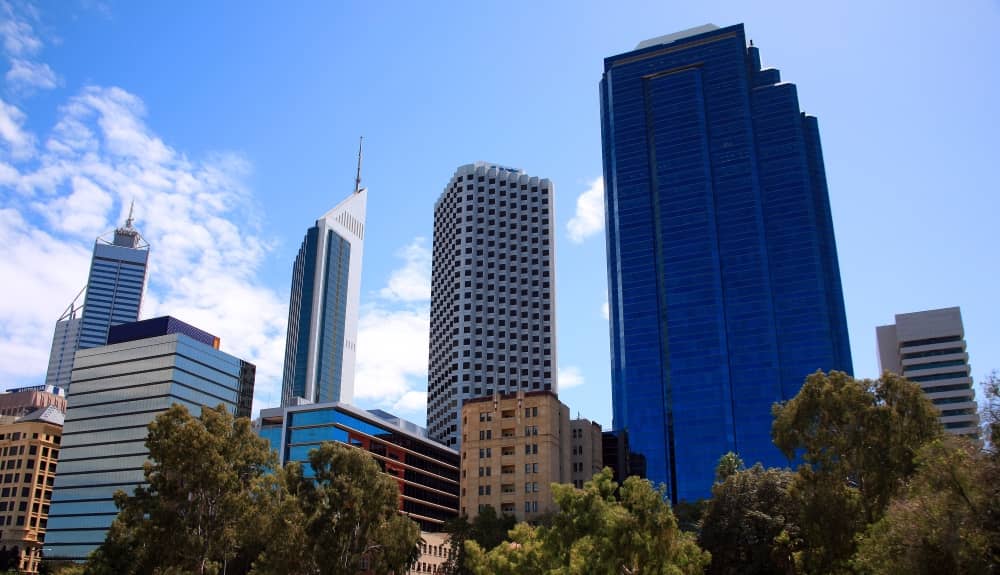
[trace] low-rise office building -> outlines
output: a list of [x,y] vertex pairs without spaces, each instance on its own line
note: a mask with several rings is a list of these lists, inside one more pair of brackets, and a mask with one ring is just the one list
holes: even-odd
[[103,542],[107,531],[117,514],[112,495],[119,489],[130,493],[145,482],[143,467],[149,454],[145,446],[149,423],[175,403],[185,406],[194,415],[200,414],[201,407],[223,405],[238,417],[249,417],[256,371],[254,365],[218,350],[218,338],[172,318],[166,317],[110,327],[109,345],[79,350],[75,357],[58,471],[53,492],[45,548],[45,558],[81,560]]
[[603,445],[602,430],[600,424],[581,418],[570,420],[571,480],[575,487],[582,488],[585,482],[601,471],[603,467]]
[[260,433],[278,454],[282,465],[291,461],[304,462],[304,474],[309,475],[308,454],[325,441],[335,441],[369,452],[383,471],[397,482],[400,492],[399,511],[419,524],[423,531],[440,532],[445,522],[459,515],[459,453],[429,438],[425,429],[380,410],[367,411],[345,403],[332,402],[281,407],[261,410]]
[[486,506],[491,506],[500,514],[514,515],[519,521],[531,521],[555,509],[550,484],[570,482],[570,433],[569,410],[552,391],[520,392],[514,394],[470,399],[462,406],[462,514],[474,519]]
[[0,549],[17,551],[18,557],[16,571],[23,573],[37,573],[42,554],[42,547],[45,540],[48,514],[59,452],[64,415],[56,406],[47,406],[21,417],[0,416]]
[[918,383],[941,414],[940,422],[948,433],[973,437],[979,437],[979,419],[960,308],[953,307],[896,315],[894,324],[877,327],[877,337],[880,365],[883,370],[901,375],[913,382]]

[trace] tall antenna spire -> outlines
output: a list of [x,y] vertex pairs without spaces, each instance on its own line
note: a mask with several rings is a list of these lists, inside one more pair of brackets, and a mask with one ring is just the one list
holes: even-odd
[[359,193],[361,189],[361,176],[362,158],[363,136],[361,136],[359,140],[359,144],[358,159],[357,168],[355,193]]
[[126,221],[126,228],[132,228],[134,219],[133,217],[134,207],[134,200],[133,198],[130,205],[130,209],[128,217]]

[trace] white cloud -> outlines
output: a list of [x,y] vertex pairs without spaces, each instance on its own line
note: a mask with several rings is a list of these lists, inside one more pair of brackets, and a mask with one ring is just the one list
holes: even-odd
[[428,306],[394,310],[381,301],[363,306],[359,324],[358,346],[355,381],[355,398],[373,400],[380,406],[392,405],[416,387],[416,381],[426,381],[429,325]]
[[426,411],[427,399],[427,391],[409,391],[400,398],[393,406],[394,410],[402,412],[421,413]]
[[402,265],[391,273],[385,286],[373,294],[373,299],[362,306],[359,327],[355,385],[355,398],[364,404],[389,410],[402,417],[423,425],[426,415],[426,389],[429,330],[430,268],[431,254],[425,246],[425,238],[418,237],[395,254],[403,261]]
[[0,245],[4,246],[4,257],[0,258],[0,277],[5,278],[0,296],[0,381],[11,388],[17,383],[41,383],[47,364],[55,321],[86,282],[89,260],[88,250],[75,242],[66,242],[29,223],[13,208],[0,209]]
[[15,12],[14,8],[9,2],[0,2],[0,38],[2,38],[3,49],[6,54],[11,57],[34,55],[41,49],[42,43],[35,33],[31,24]]
[[12,59],[11,66],[6,75],[8,85],[15,86],[22,89],[27,88],[51,89],[56,87],[58,83],[57,77],[55,73],[47,64],[21,59]]
[[431,251],[425,246],[426,240],[422,237],[418,237],[396,255],[405,258],[405,265],[392,273],[387,285],[380,290],[379,295],[384,298],[391,300],[410,301],[425,301],[430,299],[431,287]]
[[34,154],[35,142],[34,136],[24,129],[25,115],[19,108],[0,100],[0,140],[7,155],[14,160],[23,160],[29,158]]
[[591,183],[589,188],[577,197],[576,212],[566,225],[570,240],[576,243],[581,243],[587,238],[601,231],[604,225],[604,188],[603,177],[599,177]]
[[610,320],[610,315],[609,302],[606,300],[601,307],[601,313],[602,317],[606,320]]
[[10,2],[0,2],[0,44],[10,67],[5,76],[8,89],[17,92],[30,92],[35,89],[50,89],[58,86],[58,77],[48,65],[35,59],[43,47],[43,43],[36,33],[30,19],[37,19],[37,15],[31,5],[18,5],[17,10]]
[[574,366],[560,366],[558,373],[558,386],[560,390],[564,390],[580,386],[584,384],[584,379],[580,369]]
[[95,236],[122,224],[131,199],[136,201],[136,225],[151,246],[150,267],[142,317],[171,314],[221,337],[224,351],[258,364],[255,407],[278,404],[288,298],[257,282],[256,273],[271,244],[251,222],[257,221],[251,193],[243,184],[251,167],[239,154],[221,153],[195,160],[169,146],[145,125],[142,99],[119,88],[89,86],[61,107],[43,150],[29,158],[15,153],[18,136],[9,127],[22,125],[24,116],[5,114],[16,121],[5,126],[0,113],[0,139],[9,144],[0,153],[0,196],[9,207],[0,218],[0,239],[13,255],[0,262],[0,277],[18,279],[4,284],[0,307],[0,380],[36,383],[43,379],[55,320],[86,280],[90,249]]

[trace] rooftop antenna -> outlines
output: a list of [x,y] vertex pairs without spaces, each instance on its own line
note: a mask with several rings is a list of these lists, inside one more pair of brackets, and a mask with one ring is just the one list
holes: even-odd
[[361,190],[361,176],[362,158],[363,136],[359,137],[359,142],[358,161],[357,168],[355,193],[359,193]]
[[134,207],[134,197],[131,201],[129,214],[126,223],[126,228],[132,228],[134,219],[133,217]]

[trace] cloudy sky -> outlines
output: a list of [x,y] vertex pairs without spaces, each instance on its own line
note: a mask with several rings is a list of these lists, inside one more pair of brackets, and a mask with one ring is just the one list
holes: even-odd
[[598,94],[603,57],[631,49],[641,40],[709,22],[721,25],[744,22],[765,62],[797,85],[802,107],[820,118],[857,375],[877,375],[873,329],[905,311],[962,305],[975,376],[1000,367],[995,224],[997,213],[996,146],[1000,7],[995,0],[973,0],[939,8],[904,2],[774,3],[716,2],[618,2],[614,10],[595,2],[374,3],[114,2],[67,0],[38,3],[0,0],[0,344],[0,384],[9,387],[42,382],[55,321],[85,282],[93,238],[120,224],[134,199],[137,225],[152,246],[143,317],[169,313],[222,337],[223,349],[258,364],[255,408],[278,404],[291,265],[306,228],[353,189],[356,137],[366,136],[364,181],[369,190],[356,401],[424,423],[432,206],[456,167],[479,159],[516,167],[556,182],[558,351],[561,397],[577,414],[611,424]]

